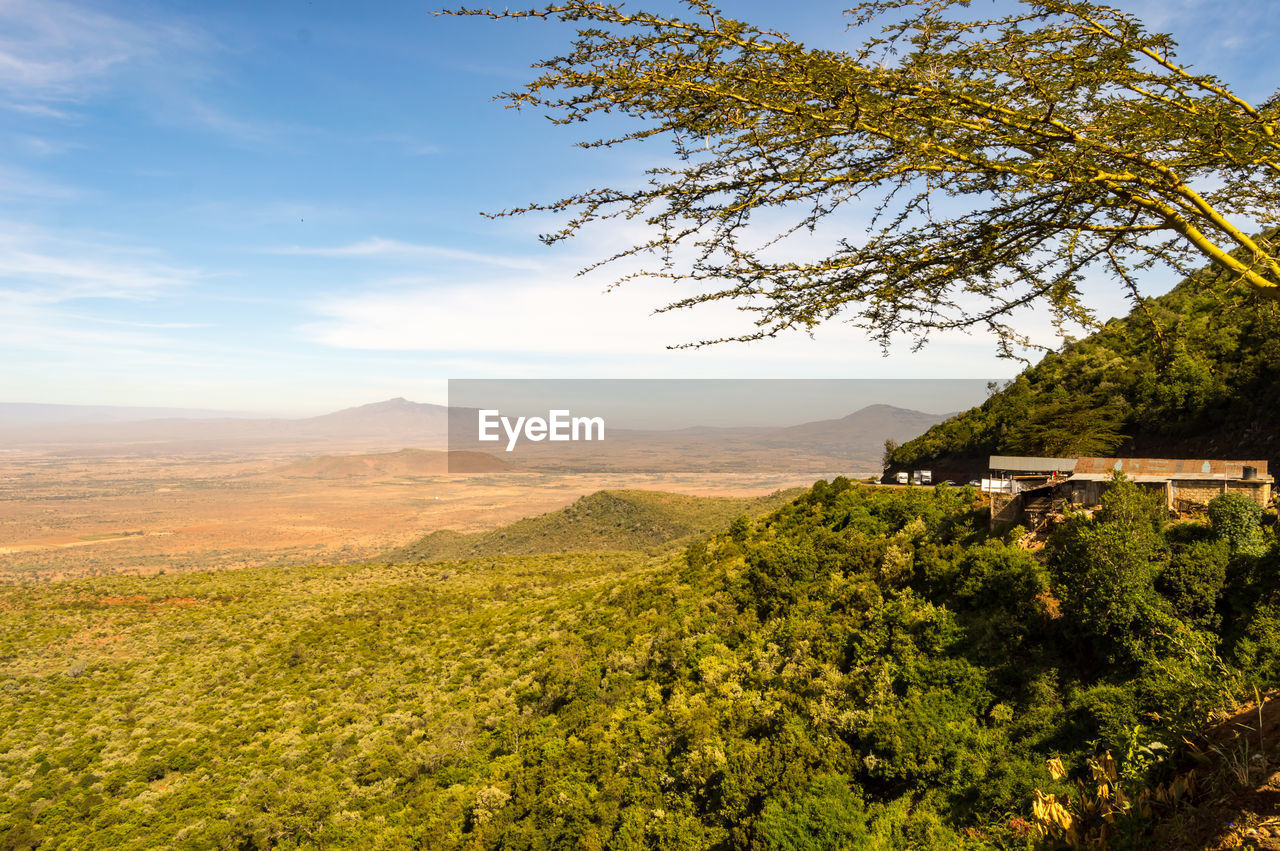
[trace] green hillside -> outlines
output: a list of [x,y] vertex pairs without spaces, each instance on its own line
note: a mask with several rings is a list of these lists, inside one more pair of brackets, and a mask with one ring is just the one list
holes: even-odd
[[[764,518],[739,520],[680,554],[596,553],[471,559],[446,563],[293,568],[88,579],[0,589],[0,848],[77,848],[789,849],[1032,848],[1036,790],[1061,796],[1095,788],[1090,761],[1109,751],[1117,761],[1109,801],[1186,775],[1183,739],[1199,740],[1212,711],[1280,682],[1280,553],[1255,509],[1223,496],[1205,525],[1164,526],[1163,511],[1134,485],[1120,483],[1094,517],[1071,518],[1041,556],[989,533],[973,488],[874,488],[824,481]],[[1147,821],[1083,808],[1082,835],[1106,830],[1113,847],[1142,847]],[[1049,758],[1061,759],[1068,777],[1053,779]],[[1175,806],[1155,801],[1155,817]]]
[[701,497],[657,491],[633,490],[605,490],[583,497],[564,509],[522,520],[496,530],[470,534],[439,530],[386,555],[389,561],[428,561],[479,556],[524,555],[554,552],[644,550],[669,546],[719,530],[741,515],[760,516],[794,499],[804,489],[795,489],[761,497]]
[[1045,357],[980,406],[942,423],[897,449],[890,458],[893,469],[985,458],[989,453],[1061,456],[1122,454],[1141,457],[1219,457],[1268,459],[1275,466],[1280,456],[1280,303],[1261,299],[1240,286],[1230,287],[1215,271],[1201,271],[1161,297],[1144,300],[1129,316],[1110,321],[1100,331]]

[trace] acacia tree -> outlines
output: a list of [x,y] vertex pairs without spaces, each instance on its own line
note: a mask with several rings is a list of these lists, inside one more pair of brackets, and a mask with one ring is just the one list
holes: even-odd
[[[878,33],[850,51],[813,50],[783,34],[726,17],[706,0],[683,0],[684,17],[574,0],[528,11],[459,10],[451,14],[560,20],[578,25],[571,51],[537,64],[540,74],[523,88],[500,96],[512,106],[544,109],[557,124],[589,122],[610,114],[629,120],[620,134],[581,141],[590,148],[664,136],[673,143],[678,162],[653,168],[639,188],[591,188],[565,198],[506,210],[500,216],[542,210],[571,212],[566,226],[541,238],[555,244],[601,218],[644,219],[653,235],[587,268],[634,256],[647,259],[642,271],[620,277],[693,280],[701,293],[671,302],[663,311],[727,299],[754,313],[752,329],[730,340],[752,340],[837,319],[849,321],[886,345],[900,333],[921,344],[937,329],[987,327],[996,333],[1002,354],[1027,341],[1009,322],[1019,307],[1048,308],[1058,326],[1093,320],[1079,289],[1085,271],[1101,269],[1138,300],[1137,275],[1161,263],[1186,273],[1206,260],[1263,295],[1275,297],[1280,285],[1280,247],[1267,237],[1280,209],[1280,142],[1276,138],[1277,96],[1255,107],[1216,78],[1179,65],[1172,36],[1150,32],[1132,15],[1084,0],[1020,0],[1014,14],[982,19],[962,0],[872,0],[850,10],[851,24]],[[850,205],[875,211],[866,233],[836,240],[824,257],[788,255],[786,237],[816,226]],[[764,212],[783,225],[764,232],[749,225]]]

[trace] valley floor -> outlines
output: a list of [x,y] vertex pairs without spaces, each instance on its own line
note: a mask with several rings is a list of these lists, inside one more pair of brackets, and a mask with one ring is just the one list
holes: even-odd
[[483,475],[304,477],[282,474],[294,458],[258,457],[57,458],[29,455],[0,460],[0,582],[41,581],[118,573],[135,574],[287,564],[347,563],[376,558],[433,530],[480,531],[560,508],[582,496],[607,487],[636,487],[705,495],[759,495],[781,488],[813,483],[811,477],[757,474],[676,474],[629,476],[514,473]]

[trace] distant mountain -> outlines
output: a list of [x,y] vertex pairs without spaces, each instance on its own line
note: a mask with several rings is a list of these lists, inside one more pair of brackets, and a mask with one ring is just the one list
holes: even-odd
[[407,446],[444,449],[447,442],[448,407],[414,402],[399,398],[308,418],[210,418],[198,419],[171,417],[127,421],[109,419],[93,422],[70,420],[33,425],[0,424],[0,441],[8,448],[39,449],[56,454],[120,453],[149,455],[217,452],[338,451],[355,452],[397,449]]
[[336,412],[295,421],[298,429],[320,433],[357,433],[361,434],[382,433],[410,430],[420,433],[444,434],[448,420],[449,410],[446,406],[414,402],[398,397],[393,399],[340,410]]
[[823,448],[829,451],[857,453],[873,452],[877,454],[882,452],[885,439],[891,439],[898,443],[917,436],[932,426],[946,419],[949,414],[933,414],[881,404],[876,404],[861,409],[842,418],[818,421],[772,430],[763,437],[768,441],[810,448]]
[[698,426],[675,429],[627,429],[609,425],[605,442],[560,442],[520,440],[511,453],[475,439],[475,423],[466,421],[467,428],[455,429],[451,447],[493,451],[530,469],[625,472],[721,472],[780,470],[821,477],[839,474],[861,476],[880,472],[885,440],[906,441],[946,418],[947,414],[932,414],[884,405],[872,405],[841,418],[804,423],[787,427],[743,426]]
[[[905,441],[946,417],[884,405],[871,405],[842,418],[784,427],[691,428],[671,431],[610,429],[608,442],[587,447],[579,443],[524,442],[510,455],[494,444],[475,441],[475,410],[423,403],[397,398],[301,419],[178,416],[203,412],[172,409],[75,408],[71,410],[28,410],[26,406],[11,406],[8,421],[0,408],[0,448],[68,455],[108,454],[163,455],[227,453],[347,455],[403,449],[491,451],[505,462],[518,458],[549,468],[568,469],[594,453],[581,469],[653,470],[672,469],[709,470],[754,469],[785,464],[804,455],[805,470],[837,470],[861,475],[877,469],[885,440]],[[354,461],[331,462],[354,470]],[[141,418],[147,411],[168,416]],[[449,442],[450,425],[456,440]]]

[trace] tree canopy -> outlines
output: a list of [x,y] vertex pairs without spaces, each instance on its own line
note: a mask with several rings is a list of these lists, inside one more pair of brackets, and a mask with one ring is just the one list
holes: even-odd
[[[1280,286],[1280,246],[1267,235],[1280,217],[1280,142],[1275,134],[1279,97],[1252,105],[1216,77],[1180,64],[1171,35],[1149,32],[1134,15],[1084,0],[1020,0],[1009,15],[983,18],[964,0],[871,0],[848,11],[852,37],[875,32],[850,50],[812,49],[785,34],[726,17],[707,0],[683,0],[684,16],[658,14],[581,0],[524,11],[461,9],[452,14],[561,20],[578,26],[571,50],[537,64],[538,76],[521,89],[501,95],[512,107],[542,109],[557,123],[597,122],[611,115],[624,121],[618,133],[580,141],[582,147],[606,147],[657,137],[671,140],[677,160],[652,167],[638,187],[592,187],[564,198],[508,209],[501,215],[550,210],[570,213],[565,226],[541,238],[549,244],[568,239],[599,219],[640,219],[652,226],[647,237],[590,266],[639,257],[643,268],[619,277],[694,281],[700,293],[670,302],[663,311],[728,299],[752,314],[752,327],[737,336],[688,342],[692,345],[761,338],[834,320],[848,321],[884,344],[903,335],[920,345],[939,329],[990,328],[1006,355],[1029,340],[1011,321],[1019,308],[1048,309],[1058,327],[1094,319],[1080,286],[1087,271],[1108,275],[1137,300],[1141,274],[1160,264],[1186,273],[1206,259],[1259,293],[1275,297]],[[864,233],[837,238],[821,257],[787,239],[847,212],[875,212]]]

